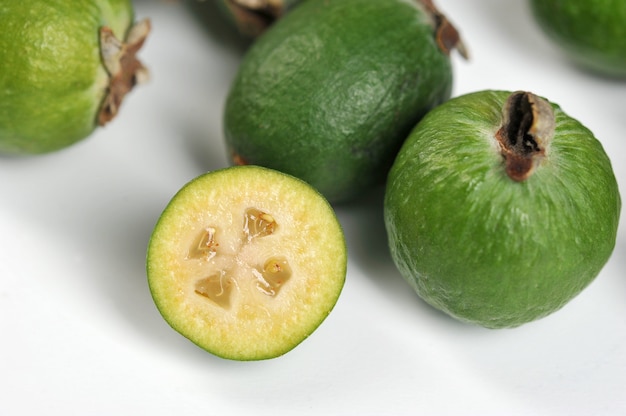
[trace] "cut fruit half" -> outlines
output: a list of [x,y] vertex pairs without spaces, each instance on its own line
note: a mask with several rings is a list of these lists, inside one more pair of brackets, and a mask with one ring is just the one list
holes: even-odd
[[158,309],[170,326],[202,348],[220,357],[237,360],[256,360],[273,358],[288,352],[309,336],[330,313],[337,301],[345,282],[347,255],[344,234],[332,208],[323,196],[305,182],[280,172],[255,166],[236,166],[207,173],[189,182],[172,199],[163,212],[154,229],[147,252],[147,274],[151,293]]

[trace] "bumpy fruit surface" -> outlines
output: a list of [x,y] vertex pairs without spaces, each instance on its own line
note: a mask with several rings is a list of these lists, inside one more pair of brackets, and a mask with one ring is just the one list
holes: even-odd
[[600,143],[588,129],[565,113],[559,106],[528,92],[481,91],[452,99],[433,110],[417,126],[403,146],[390,172],[385,198],[385,219],[392,256],[401,273],[423,299],[458,319],[491,328],[514,327],[543,317],[559,309],[579,293],[598,275],[614,249],[621,206],[619,191],[610,161]]
[[175,195],[163,212],[154,229],[147,253],[147,275],[152,296],[164,319],[177,331],[202,348],[218,356],[235,360],[257,360],[273,358],[288,352],[310,335],[330,313],[339,297],[346,276],[347,256],[343,232],[330,205],[315,189],[301,180],[276,171],[254,166],[228,168],[211,172],[192,180]]
[[452,84],[452,70],[449,55],[450,50],[460,45],[458,33],[440,12],[428,1],[380,0],[310,0],[300,4],[275,23],[249,49],[228,95],[224,118],[226,142],[234,163],[261,165],[285,172],[305,180],[319,190],[332,202],[348,200],[383,182],[398,149],[410,130],[429,109],[449,98]]
[[620,77],[626,77],[626,1],[622,0],[530,0],[531,9],[538,24],[551,40],[557,45],[574,61],[584,67],[605,75]]
[[54,151],[68,146],[86,137],[99,125],[103,125],[115,117],[123,98],[145,74],[146,70],[135,57],[149,31],[150,26],[147,20],[134,25],[132,3],[127,0],[86,0],[74,1],[62,0],[46,1],[24,0],[20,1],[4,1],[0,7],[0,63],[0,153],[17,154],[33,154]]

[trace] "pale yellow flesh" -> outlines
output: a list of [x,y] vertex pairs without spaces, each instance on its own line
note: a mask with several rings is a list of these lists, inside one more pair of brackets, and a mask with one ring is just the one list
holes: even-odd
[[236,167],[214,172],[192,181],[172,199],[155,228],[148,252],[148,272],[150,287],[157,306],[171,326],[200,346],[217,355],[242,360],[270,358],[283,354],[301,342],[323,321],[336,303],[345,279],[346,265],[346,251],[343,233],[332,209],[319,194],[303,182],[277,172],[255,167]]

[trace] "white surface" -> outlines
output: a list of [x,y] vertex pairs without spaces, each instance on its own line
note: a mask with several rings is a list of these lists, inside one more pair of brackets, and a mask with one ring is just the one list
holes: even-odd
[[[158,215],[174,193],[195,175],[227,165],[221,133],[221,106],[244,49],[214,14],[200,21],[186,3],[148,0],[136,2],[138,17],[151,17],[154,30],[140,57],[152,69],[152,81],[131,93],[118,118],[82,143],[58,153],[32,158],[0,158],[0,371],[0,415],[380,415],[626,415],[626,233],[623,218],[614,255],[594,283],[558,313],[516,329],[493,331],[461,324],[423,304],[396,272],[387,251],[379,195],[359,204],[337,209],[347,234],[350,258],[347,282],[334,312],[310,338],[286,356],[263,362],[238,363],[212,357],[171,330],[156,311],[145,282],[144,259],[147,241]],[[613,161],[622,194],[626,196],[626,113],[624,109],[626,82],[602,80],[574,69],[533,25],[523,0],[438,0],[439,5],[458,26],[470,48],[472,60],[466,64],[455,54],[455,95],[487,88],[531,90],[556,102],[595,132]]]

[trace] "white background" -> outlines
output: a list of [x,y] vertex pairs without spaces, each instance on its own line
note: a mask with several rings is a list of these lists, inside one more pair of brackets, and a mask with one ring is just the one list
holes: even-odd
[[[309,339],[283,357],[263,362],[231,362],[207,354],[170,329],[155,309],[145,280],[145,248],[154,223],[167,202],[183,184],[203,172],[227,166],[221,120],[224,99],[245,47],[208,3],[203,16],[182,1],[137,0],[137,18],[151,17],[154,30],[140,56],[153,73],[150,83],[133,91],[124,103],[119,117],[84,141],[68,149],[46,156],[0,159],[0,415],[383,415],[626,415],[626,234],[623,216],[614,255],[595,281],[580,295],[554,315],[516,329],[493,331],[460,323],[425,305],[397,273],[388,254],[379,194],[337,210],[346,233],[350,258],[346,285],[333,313]],[[626,109],[626,81],[605,80],[575,69],[535,27],[524,0],[438,0],[438,5],[460,29],[471,51],[471,62],[454,55],[455,95],[482,89],[530,90],[560,104],[564,110],[595,132],[612,159],[622,195],[626,195]]]

